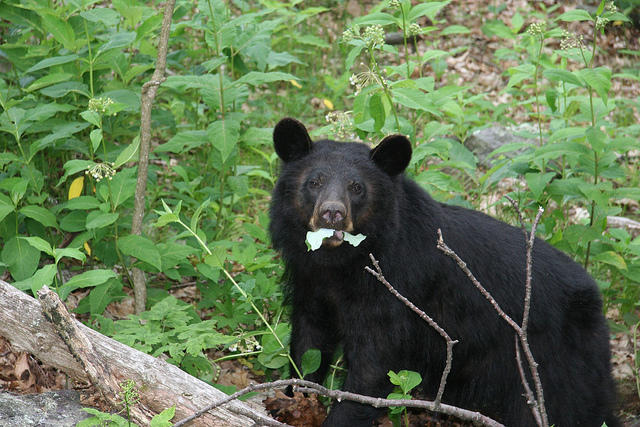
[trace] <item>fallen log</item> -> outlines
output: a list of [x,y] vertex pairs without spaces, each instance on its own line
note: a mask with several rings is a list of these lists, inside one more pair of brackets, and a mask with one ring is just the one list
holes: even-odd
[[[171,406],[176,406],[176,414],[174,422],[192,414],[212,402],[225,398],[225,394],[170,364],[122,344],[91,329],[73,319],[76,327],[90,344],[90,350],[119,382],[129,379],[135,381],[144,413],[149,410],[158,413]],[[14,348],[28,352],[45,364],[52,366],[64,372],[74,380],[85,381],[91,380],[84,366],[71,353],[68,346],[43,314],[43,308],[39,302],[0,279],[0,336],[9,340]],[[222,408],[216,408],[194,421],[192,425],[231,427],[253,425],[256,420],[265,419],[266,415],[240,401],[234,401]],[[93,381],[100,380],[93,375]]]

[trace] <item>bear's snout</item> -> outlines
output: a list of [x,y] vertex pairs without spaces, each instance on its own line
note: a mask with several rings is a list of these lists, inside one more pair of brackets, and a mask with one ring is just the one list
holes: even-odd
[[326,202],[321,205],[319,210],[322,220],[328,228],[342,229],[344,222],[346,214],[346,209],[345,205],[339,202]]

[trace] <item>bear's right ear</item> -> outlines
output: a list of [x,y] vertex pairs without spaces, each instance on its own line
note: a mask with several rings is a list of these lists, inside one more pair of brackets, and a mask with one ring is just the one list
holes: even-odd
[[409,164],[412,154],[412,147],[410,141],[403,135],[392,135],[386,137],[374,148],[370,152],[370,158],[385,172],[390,176],[394,176],[403,172]]
[[277,154],[283,161],[288,162],[302,158],[308,154],[312,148],[312,141],[305,126],[297,120],[292,118],[284,118],[275,126],[273,135],[274,147]]

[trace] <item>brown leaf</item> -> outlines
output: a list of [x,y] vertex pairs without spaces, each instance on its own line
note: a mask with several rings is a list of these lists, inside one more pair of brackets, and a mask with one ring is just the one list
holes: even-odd
[[293,426],[308,427],[313,427],[320,426],[326,418],[326,409],[322,403],[318,400],[316,395],[312,395],[305,397],[303,393],[294,393],[294,397],[288,397],[282,392],[276,389],[275,397],[266,399],[263,401],[266,406],[267,411],[277,420]]

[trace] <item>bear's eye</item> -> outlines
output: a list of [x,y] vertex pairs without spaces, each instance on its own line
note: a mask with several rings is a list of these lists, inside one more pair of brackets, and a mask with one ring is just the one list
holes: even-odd
[[363,189],[361,185],[357,183],[354,183],[350,185],[350,189],[353,193],[358,194],[359,194],[362,192],[362,188]]
[[320,186],[321,185],[319,180],[315,179],[312,179],[308,181],[308,186],[311,188],[319,188]]

